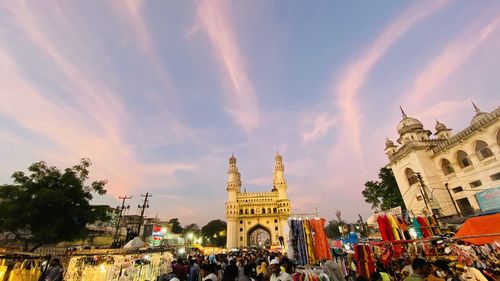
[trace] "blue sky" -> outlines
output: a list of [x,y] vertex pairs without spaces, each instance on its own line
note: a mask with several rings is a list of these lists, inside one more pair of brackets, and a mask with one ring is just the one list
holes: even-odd
[[493,1],[388,1],[365,2],[334,1],[118,1],[29,2],[3,1],[0,6],[0,179],[5,184],[14,170],[24,170],[33,162],[43,160],[60,167],[72,165],[85,156],[93,161],[92,174],[95,179],[108,179],[108,194],[95,202],[116,205],[118,195],[133,195],[132,206],[138,205],[140,193],[153,193],[148,216],[179,217],[184,224],[194,222],[202,224],[212,219],[224,217],[227,158],[234,152],[246,191],[271,190],[274,155],[278,149],[283,156],[294,213],[312,212],[316,206],[323,217],[333,219],[335,210],[341,210],[347,219],[370,215],[370,209],[361,196],[364,182],[376,178],[379,168],[388,163],[383,151],[386,136],[397,140],[396,126],[401,117],[398,106],[402,105],[408,114],[421,120],[427,128],[433,130],[436,118],[457,131],[465,128],[474,114],[469,100],[474,100],[483,111],[490,111],[499,105],[500,49],[500,3]]

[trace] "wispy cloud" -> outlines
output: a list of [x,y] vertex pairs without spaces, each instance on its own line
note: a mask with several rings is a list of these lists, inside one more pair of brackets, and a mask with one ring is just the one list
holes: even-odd
[[13,54],[15,51],[7,45],[9,33],[3,33],[0,45],[0,73],[1,95],[4,102],[0,103],[0,112],[9,116],[20,125],[51,141],[57,146],[56,150],[42,152],[51,160],[63,165],[71,164],[83,157],[90,157],[97,167],[95,177],[109,179],[109,189],[112,194],[119,194],[139,188],[150,180],[152,175],[161,176],[172,176],[176,171],[195,169],[194,164],[170,162],[172,163],[148,164],[136,160],[133,148],[122,139],[121,133],[122,123],[128,121],[128,114],[119,95],[99,77],[93,76],[91,69],[96,69],[94,65],[90,65],[77,53],[71,52],[66,44],[56,44],[58,38],[50,37],[55,31],[47,32],[47,23],[44,18],[37,16],[30,7],[21,2],[18,6],[8,5],[7,9],[12,17],[12,27],[20,30],[23,37],[40,53],[47,59],[49,65],[57,71],[53,75],[60,78],[54,80],[58,87],[64,90],[64,94],[75,100],[79,107],[75,107],[63,99],[53,99],[47,94],[50,90],[35,84],[27,78]]
[[232,28],[235,24],[230,21],[231,16],[228,5],[229,2],[221,1],[214,1],[202,0],[197,9],[196,23],[190,32],[190,35],[194,34],[198,29],[202,29],[207,33],[221,68],[224,72],[224,84],[227,94],[227,102],[224,109],[235,119],[235,123],[241,127],[247,132],[254,130],[259,125],[259,113],[257,97],[254,90],[254,87],[244,65],[244,58],[237,43],[235,33]]
[[426,98],[433,93],[442,82],[446,81],[453,72],[459,68],[461,64],[469,58],[494,32],[498,30],[500,23],[499,11],[497,11],[496,16],[487,18],[486,19],[482,16],[471,24],[459,35],[445,46],[441,53],[434,58],[418,75],[409,96],[405,97],[406,104],[420,104]]
[[435,1],[437,2],[427,3],[419,2],[409,8],[400,15],[388,26],[384,30],[376,40],[352,62],[346,66],[344,72],[339,79],[333,79],[335,82],[330,91],[329,99],[333,98],[337,101],[335,105],[330,101],[329,109],[319,114],[320,118],[316,118],[312,132],[304,134],[303,140],[308,141],[316,139],[326,134],[331,125],[323,120],[335,120],[337,116],[336,111],[338,107],[339,113],[338,123],[340,124],[339,140],[336,151],[343,150],[347,147],[352,148],[348,151],[354,151],[358,159],[362,160],[362,147],[360,141],[360,121],[361,115],[357,98],[361,87],[364,83],[373,67],[398,39],[420,21],[444,8],[450,1]]

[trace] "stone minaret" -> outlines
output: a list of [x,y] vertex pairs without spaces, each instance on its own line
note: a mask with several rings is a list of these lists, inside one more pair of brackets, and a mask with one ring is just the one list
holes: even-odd
[[282,157],[278,152],[275,157],[275,163],[273,181],[274,188],[276,188],[278,192],[279,196],[278,198],[281,199],[288,199],[286,193],[287,188],[287,184],[286,180],[284,176],[284,169]]
[[237,219],[238,210],[237,199],[237,195],[241,190],[241,176],[236,165],[236,159],[233,154],[229,159],[228,176],[227,185],[226,189],[228,194],[226,205],[226,213],[227,229],[226,233],[227,237],[227,248],[234,248],[238,246]]

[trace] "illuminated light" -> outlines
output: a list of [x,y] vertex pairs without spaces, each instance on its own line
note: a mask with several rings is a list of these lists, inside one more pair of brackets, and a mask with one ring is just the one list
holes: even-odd
[[186,251],[185,248],[180,248],[178,251],[179,254],[183,254],[187,252]]
[[106,271],[106,268],[104,264],[100,264],[99,268],[101,272],[102,270],[103,272]]

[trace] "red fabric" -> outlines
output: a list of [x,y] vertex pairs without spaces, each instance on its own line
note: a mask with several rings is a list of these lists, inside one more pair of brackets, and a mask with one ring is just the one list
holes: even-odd
[[[496,213],[498,214],[476,217],[467,219],[463,225],[456,234],[454,238],[462,240],[477,245],[481,245],[494,242],[495,240],[500,239],[500,213]],[[474,236],[477,235],[492,235],[488,236],[473,238],[468,238],[460,239],[460,237]]]
[[381,235],[383,241],[389,241],[387,233],[387,228],[385,224],[382,216],[378,216],[377,218],[377,222],[379,227],[379,231]]
[[428,225],[425,218],[419,216],[417,219],[418,222],[421,226],[421,231],[424,237],[424,238],[431,237],[431,235],[428,228]]

